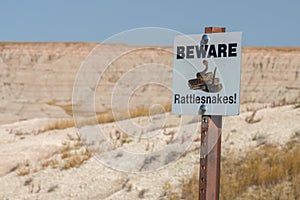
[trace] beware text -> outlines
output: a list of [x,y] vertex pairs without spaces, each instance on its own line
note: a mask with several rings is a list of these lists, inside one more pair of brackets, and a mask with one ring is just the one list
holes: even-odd
[[228,57],[237,57],[237,43],[230,43],[228,44],[219,44],[215,45],[213,44],[209,45],[205,45],[183,46],[177,46],[177,59],[185,59],[204,58],[208,58],[215,57],[213,58]]

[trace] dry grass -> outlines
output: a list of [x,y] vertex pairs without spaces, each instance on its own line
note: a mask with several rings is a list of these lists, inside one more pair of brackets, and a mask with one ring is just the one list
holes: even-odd
[[273,194],[272,189],[284,182],[289,182],[294,194],[290,199],[300,199],[300,193],[299,183],[300,169],[300,146],[298,145],[292,146],[288,144],[284,149],[269,145],[265,145],[258,150],[253,152],[249,152],[243,159],[238,159],[233,161],[229,160],[225,160],[222,164],[221,191],[221,195],[222,199],[235,199],[247,191],[250,187],[259,188],[254,191],[259,196],[263,195],[267,199],[273,199],[272,194]]
[[68,135],[69,139],[69,141],[65,141],[63,144],[63,149],[61,152],[60,156],[62,165],[61,166],[62,169],[67,169],[79,166],[82,164],[91,157],[91,153],[90,152],[86,150],[83,143],[81,142],[79,137],[77,135],[76,137]]
[[158,114],[166,112],[170,112],[171,110],[171,104],[164,104],[166,105],[162,105],[163,109],[163,110],[161,109],[151,110],[147,107],[141,107],[134,109],[130,110],[130,118],[133,118],[143,116]]
[[57,101],[53,100],[49,102],[47,102],[48,105],[53,106],[57,106],[63,109],[66,113],[67,114],[71,116],[73,116],[72,105],[73,104],[59,104]]
[[37,166],[32,165],[29,160],[25,160],[24,163],[20,164],[16,170],[16,174],[19,176],[25,176],[31,173],[34,173],[38,171],[38,170]]
[[[155,111],[151,110],[147,107],[141,107],[134,109],[130,110],[129,115],[128,113],[124,111],[116,112],[114,114],[110,111],[102,113],[96,113],[96,118],[85,118],[79,121],[78,120],[76,126],[93,125],[99,123],[108,123],[116,121],[121,120],[138,117],[142,116],[146,116],[166,112],[170,112],[171,110],[171,104],[165,104],[167,105],[163,105],[164,110],[159,110]],[[68,118],[66,119],[60,119],[56,121],[54,121],[50,123],[45,127],[41,130],[40,129],[39,133],[57,129],[63,129],[70,128],[75,126],[75,122],[72,118]],[[50,105],[54,105],[54,103],[47,103]]]
[[294,107],[296,109],[300,108],[300,103],[296,103]]
[[54,168],[58,168],[66,170],[71,168],[80,166],[82,164],[86,161],[92,156],[90,152],[86,150],[86,149],[78,136],[74,136],[68,135],[68,140],[62,142],[63,147],[62,147],[61,151],[54,155],[50,158],[42,161],[38,164],[31,164],[29,160],[27,160],[17,168],[16,173],[19,176],[25,176],[29,174],[37,172],[48,167]]
[[257,119],[255,119],[255,116],[257,112],[257,110],[254,110],[251,115],[246,117],[245,120],[247,123],[253,124],[261,121],[261,118]]
[[59,119],[59,120],[49,123],[47,127],[44,128],[43,132],[45,132],[51,130],[60,129],[64,129],[72,127],[76,126],[75,125],[75,123],[73,119]]
[[198,194],[199,182],[198,173],[194,173],[190,179],[188,180],[184,180],[183,183],[181,194],[181,199],[185,199],[190,200],[198,199]]
[[81,141],[79,136],[74,136],[68,135],[68,140],[63,141],[62,144],[63,146],[59,153],[58,153],[54,155],[50,158],[41,162],[41,166],[43,169],[48,167],[64,169],[68,169],[79,166],[89,159],[93,155],[88,151],[87,151],[84,145]]
[[19,176],[25,176],[29,174],[30,174],[31,170],[30,163],[27,159],[23,164],[19,167],[18,168],[16,171],[16,174]]
[[179,195],[176,191],[176,189],[170,182],[166,182],[163,186],[163,190],[165,193],[163,196],[168,199],[171,200],[179,200],[183,199],[188,200],[193,200],[198,199],[198,174],[199,173],[195,172],[190,179],[186,179],[182,180],[182,183],[181,192]]
[[[247,199],[280,199],[291,200],[300,199],[300,151],[299,138],[295,137],[283,148],[281,148],[271,145],[265,145],[248,153],[243,157],[237,157],[225,158],[222,160],[220,198],[222,200]],[[198,169],[192,176],[192,177],[182,182],[181,194],[168,193],[171,194],[170,199],[198,199]]]

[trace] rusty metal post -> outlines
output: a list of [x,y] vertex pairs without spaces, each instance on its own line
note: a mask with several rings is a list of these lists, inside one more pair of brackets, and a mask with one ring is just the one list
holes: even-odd
[[[199,200],[219,200],[220,178],[220,172],[221,150],[221,144],[222,122],[222,116],[211,116],[203,115],[201,125],[201,137],[200,156],[199,189]],[[214,33],[225,32],[225,28],[213,27],[205,27],[205,33]]]

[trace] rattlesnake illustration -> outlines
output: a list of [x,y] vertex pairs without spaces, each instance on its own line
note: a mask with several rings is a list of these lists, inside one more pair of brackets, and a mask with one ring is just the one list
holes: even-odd
[[216,78],[216,66],[213,72],[207,72],[208,70],[208,62],[207,60],[203,60],[203,64],[205,67],[206,68],[202,71],[197,73],[195,79],[190,79],[188,82],[190,89],[195,90],[201,90],[210,93],[218,92],[221,91],[222,87],[222,85],[220,82],[219,78]]

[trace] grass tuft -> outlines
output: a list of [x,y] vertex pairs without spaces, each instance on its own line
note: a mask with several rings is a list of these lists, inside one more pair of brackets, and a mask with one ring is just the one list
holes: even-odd
[[78,135],[74,135],[68,134],[68,139],[62,142],[62,149],[56,154],[50,158],[41,162],[41,166],[43,169],[49,167],[54,168],[58,168],[66,170],[71,168],[80,166],[82,164],[90,158],[91,158],[92,154],[88,151],[87,150],[84,145],[81,141],[79,136]]
[[300,103],[296,103],[294,107],[296,109],[300,108]]

